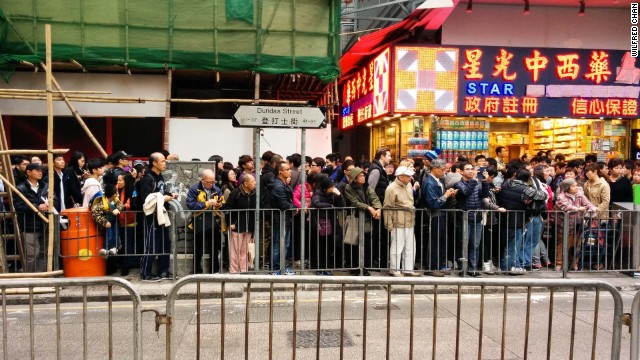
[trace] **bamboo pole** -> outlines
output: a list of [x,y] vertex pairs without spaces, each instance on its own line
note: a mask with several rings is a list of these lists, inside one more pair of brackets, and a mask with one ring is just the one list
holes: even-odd
[[[45,150],[23,149],[13,149],[11,150],[0,150],[0,155],[11,155],[32,154],[48,154],[50,150]],[[52,151],[51,149],[51,154],[63,154],[67,153],[70,149],[53,149]]]
[[54,195],[54,180],[56,177],[53,166],[53,155],[51,151],[53,150],[54,120],[53,111],[51,61],[51,24],[45,24],[46,56],[46,61],[47,67],[46,71],[47,109],[47,159],[48,173],[52,176],[48,183],[48,201],[49,217],[48,236],[47,266],[46,271],[50,273],[53,269],[53,253],[55,236],[54,231],[54,219],[53,217],[54,203],[53,199]]
[[[135,103],[158,102],[166,102],[166,99],[154,98],[138,98],[116,97],[64,96],[55,94],[53,100],[56,101],[65,101],[65,98],[70,101],[80,102],[101,103]],[[201,103],[205,104],[216,103],[244,103],[251,104],[255,100],[247,99],[204,99],[177,98],[169,100],[174,103]],[[0,99],[35,100],[46,100],[45,96],[36,94],[30,95],[22,95],[4,94],[0,93]],[[261,99],[259,103],[270,104],[288,104],[307,105],[310,101],[298,100],[287,100]]]
[[5,279],[26,278],[31,278],[54,277],[63,276],[63,270],[57,270],[49,272],[29,273],[8,273],[0,274],[0,279]]
[[172,88],[172,76],[173,72],[170,67],[167,72],[167,84],[166,95],[165,112],[163,142],[163,149],[168,151],[169,147],[169,129],[171,104]]
[[[66,104],[80,125],[93,143],[104,157],[107,157],[107,153],[97,140],[93,135],[91,131],[87,126],[83,119],[80,116],[78,112],[75,108],[71,103],[67,96],[63,91],[61,87],[54,77],[51,75],[49,75],[53,84],[56,88],[56,89],[62,93],[63,99]],[[48,62],[46,66],[41,63],[41,66],[50,74],[51,64]]]
[[11,183],[1,174],[0,175],[0,180],[2,180],[4,184],[10,188],[12,192],[13,192],[19,196],[30,208],[32,210],[46,223],[49,223],[49,221],[28,199]]
[[[0,93],[34,93],[46,95],[46,90],[21,89],[0,89]],[[111,91],[86,91],[72,90],[70,91],[66,91],[63,93],[70,94],[111,94]],[[61,91],[52,91],[53,94],[61,94]]]

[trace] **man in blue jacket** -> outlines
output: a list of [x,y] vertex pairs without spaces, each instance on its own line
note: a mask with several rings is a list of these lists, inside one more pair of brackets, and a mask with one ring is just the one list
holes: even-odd
[[441,277],[448,271],[446,261],[447,246],[446,235],[446,213],[439,210],[450,208],[450,199],[455,196],[458,190],[452,188],[445,191],[444,185],[441,179],[444,174],[446,167],[445,161],[441,159],[434,159],[431,163],[431,170],[429,174],[424,176],[422,187],[425,200],[426,207],[431,210],[430,215],[430,238],[429,251],[430,255],[428,269],[434,270],[430,275]]
[[[462,179],[453,186],[458,190],[456,197],[456,208],[465,211],[468,221],[468,228],[467,239],[459,238],[463,241],[467,241],[468,247],[468,274],[474,277],[479,275],[478,270],[479,270],[478,263],[483,226],[481,222],[482,218],[480,210],[482,207],[481,199],[482,183],[477,179],[478,171],[474,166],[467,162],[463,162],[460,166],[462,170]],[[460,219],[460,225],[462,225],[462,217],[456,217]],[[457,232],[462,236],[462,231]],[[461,251],[462,246],[458,247]]]
[[[296,209],[293,200],[293,191],[286,183],[291,174],[291,169],[288,163],[284,161],[279,161],[275,166],[275,170],[276,176],[269,185],[271,196],[271,206],[282,211],[278,212],[274,212],[272,228],[273,228],[272,247],[272,259],[271,263],[274,275],[281,275],[280,252],[280,235],[283,230],[285,234],[285,262],[292,257],[291,240],[292,216],[294,213],[289,209]],[[295,275],[292,269],[285,265],[284,275]],[[280,216],[281,212],[284,212],[285,219],[284,223],[285,229],[281,229]]]

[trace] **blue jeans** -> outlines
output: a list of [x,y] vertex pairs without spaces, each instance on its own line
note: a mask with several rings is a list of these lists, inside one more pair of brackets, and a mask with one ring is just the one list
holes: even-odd
[[472,219],[469,219],[468,228],[468,262],[469,266],[468,269],[469,271],[480,270],[481,267],[478,266],[478,261],[480,254],[480,248],[482,237],[483,230],[483,226],[481,222],[473,222]]
[[107,228],[106,229],[105,245],[106,245],[105,249],[117,248],[118,247],[120,242],[119,239],[119,229],[117,223],[115,220],[111,222],[111,227]]
[[[273,230],[273,234],[271,242],[272,244],[272,250],[271,267],[273,271],[280,271],[281,267],[280,260],[280,222],[278,218],[274,218],[272,226]],[[285,264],[286,260],[291,258],[292,251],[291,250],[291,227],[285,225]]]
[[518,261],[518,252],[522,252],[523,235],[523,231],[522,227],[508,227],[506,230],[506,235],[507,237],[504,249],[503,250],[503,256],[501,262],[501,267],[503,271],[509,271],[513,267],[521,267],[524,265]]
[[518,263],[526,267],[532,266],[532,257],[536,247],[541,237],[542,223],[542,216],[534,216],[526,225],[526,232],[523,245],[524,247],[523,251],[518,251]]

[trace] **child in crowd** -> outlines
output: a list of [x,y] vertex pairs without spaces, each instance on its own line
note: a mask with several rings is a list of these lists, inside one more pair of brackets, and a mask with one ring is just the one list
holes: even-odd
[[91,205],[92,216],[95,222],[102,228],[106,229],[105,246],[98,254],[105,259],[110,255],[116,255],[118,251],[119,243],[117,220],[117,216],[124,210],[124,206],[118,197],[116,186],[111,184],[105,185],[105,186],[103,195],[96,198]]

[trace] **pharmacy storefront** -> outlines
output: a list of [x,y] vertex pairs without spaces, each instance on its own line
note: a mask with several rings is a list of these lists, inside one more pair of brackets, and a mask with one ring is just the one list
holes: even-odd
[[427,149],[440,148],[444,158],[450,161],[462,153],[470,157],[480,154],[495,156],[495,147],[506,146],[510,159],[551,149],[568,157],[583,157],[588,153],[596,153],[600,161],[615,157],[629,158],[631,133],[637,124],[638,106],[640,70],[629,52],[615,50],[444,46],[421,46],[397,45],[383,50],[366,66],[343,82],[343,96],[340,129],[346,132],[362,127],[370,129],[370,156],[381,146],[389,147],[394,158],[422,156]]

